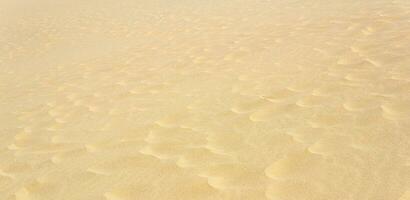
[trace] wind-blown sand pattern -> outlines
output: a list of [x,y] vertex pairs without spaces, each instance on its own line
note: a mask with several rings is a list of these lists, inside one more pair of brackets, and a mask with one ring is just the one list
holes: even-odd
[[263,200],[410,200],[410,1],[406,0],[261,0],[206,0],[146,0],[88,0],[0,0],[0,200]]

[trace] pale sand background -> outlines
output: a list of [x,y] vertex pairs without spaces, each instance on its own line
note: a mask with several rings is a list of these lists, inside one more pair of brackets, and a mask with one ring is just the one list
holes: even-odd
[[203,200],[410,200],[410,1],[404,0],[187,0],[0,0],[0,200]]

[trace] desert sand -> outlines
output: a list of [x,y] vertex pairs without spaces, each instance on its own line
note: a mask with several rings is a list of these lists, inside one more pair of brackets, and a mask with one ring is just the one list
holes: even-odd
[[410,0],[183,0],[0,0],[0,200],[410,200]]

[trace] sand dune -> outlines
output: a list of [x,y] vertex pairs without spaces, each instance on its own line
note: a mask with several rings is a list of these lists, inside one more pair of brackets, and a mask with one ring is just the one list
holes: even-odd
[[0,200],[7,200],[217,200],[410,200],[410,1],[400,0],[352,1],[267,0],[259,1],[244,0],[210,1],[189,0],[173,1],[112,0],[68,1],[0,0]]

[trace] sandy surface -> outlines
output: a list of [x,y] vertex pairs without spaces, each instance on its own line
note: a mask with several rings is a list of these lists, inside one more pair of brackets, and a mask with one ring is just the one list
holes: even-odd
[[265,200],[410,200],[410,1],[406,0],[189,0],[0,0],[0,200]]

